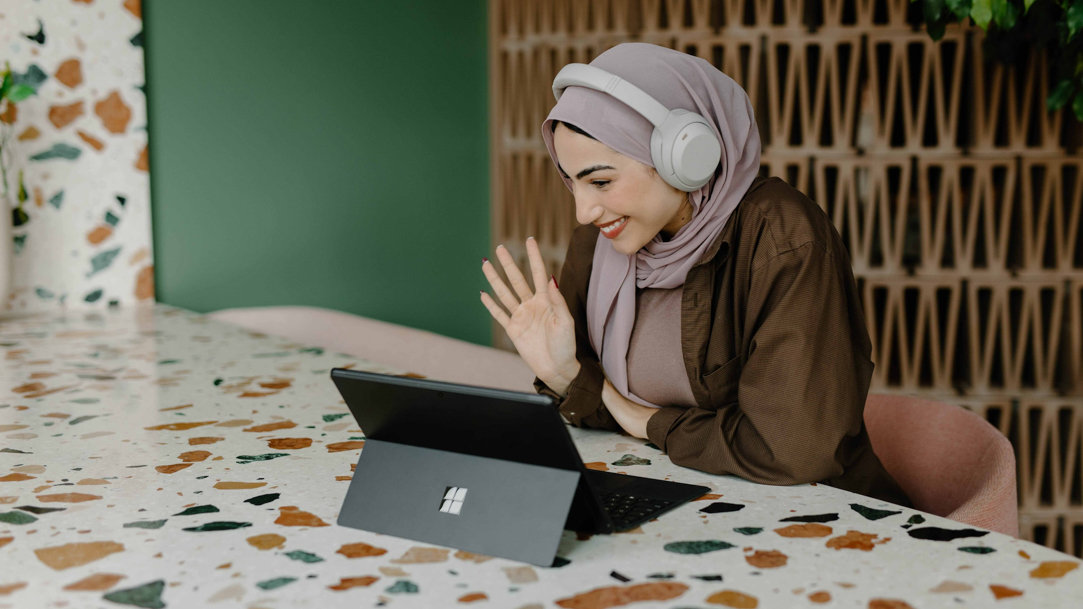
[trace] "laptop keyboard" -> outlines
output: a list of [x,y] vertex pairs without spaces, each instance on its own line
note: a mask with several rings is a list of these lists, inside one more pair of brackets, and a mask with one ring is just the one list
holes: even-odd
[[620,530],[631,527],[646,521],[674,505],[676,501],[649,497],[639,496],[617,492],[612,492],[603,497],[603,506],[610,518],[616,529]]

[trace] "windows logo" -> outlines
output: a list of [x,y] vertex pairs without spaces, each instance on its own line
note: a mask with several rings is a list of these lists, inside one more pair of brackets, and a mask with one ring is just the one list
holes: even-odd
[[454,515],[459,515],[466,497],[468,489],[463,487],[447,486],[440,507],[440,512],[453,514]]

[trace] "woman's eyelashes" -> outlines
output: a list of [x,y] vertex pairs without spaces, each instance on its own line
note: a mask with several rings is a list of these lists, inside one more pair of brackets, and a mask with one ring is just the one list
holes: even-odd
[[610,183],[610,180],[595,179],[590,181],[590,184],[595,187],[600,189],[606,186]]

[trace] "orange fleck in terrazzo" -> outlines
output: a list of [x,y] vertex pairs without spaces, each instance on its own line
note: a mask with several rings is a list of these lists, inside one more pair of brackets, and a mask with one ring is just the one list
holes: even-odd
[[0,585],[0,596],[5,596],[25,587],[28,585],[26,582],[16,582],[16,583],[4,585]]
[[427,563],[444,562],[448,560],[449,549],[415,546],[410,548],[400,557],[390,561],[395,564],[410,564]]
[[263,534],[249,537],[246,540],[249,544],[261,550],[265,550],[282,547],[286,540],[286,537],[276,534]]
[[223,421],[216,424],[215,427],[242,427],[253,423],[253,419],[233,419],[231,420]]
[[77,58],[70,58],[60,63],[54,75],[57,81],[69,88],[74,88],[80,85],[83,81],[81,66],[81,61]]
[[480,564],[492,559],[488,556],[464,551],[460,550],[455,552],[454,557],[457,559],[476,563]]
[[584,467],[588,469],[599,471],[609,471],[608,465],[604,462],[594,462],[584,463]]
[[696,501],[711,500],[711,501],[722,498],[722,494],[713,493],[709,493],[701,496],[694,500]]
[[105,128],[112,133],[117,134],[124,133],[132,116],[132,112],[130,108],[123,100],[118,92],[114,90],[106,97],[94,105],[94,112],[100,119]]
[[774,532],[783,537],[792,538],[812,538],[825,537],[831,535],[834,530],[830,527],[819,523],[806,523],[802,524],[796,524],[776,529]]
[[1029,572],[1031,578],[1059,578],[1079,567],[1080,563],[1071,561],[1047,561],[1039,564],[1039,566]]
[[0,537],[0,548],[2,548],[13,541],[14,537],[10,536],[6,536],[4,537]]
[[313,514],[301,510],[295,506],[285,506],[279,508],[280,514],[274,523],[284,526],[299,526],[320,527],[329,525],[321,519]]
[[204,450],[198,450],[196,451],[188,451],[180,454],[178,458],[182,461],[187,463],[200,462],[208,458],[212,454],[208,451]]
[[242,431],[249,432],[265,432],[296,427],[296,423],[289,420],[285,420],[246,428]]
[[289,450],[302,449],[311,446],[312,442],[312,438],[276,438],[268,441],[268,447],[272,449],[283,450]]
[[890,599],[874,598],[869,601],[868,609],[914,609],[911,605],[904,601],[896,599]]
[[812,593],[808,595],[809,600],[814,603],[821,604],[827,603],[831,601],[832,597],[830,593],[826,591],[818,591]]
[[30,476],[25,474],[19,473],[15,473],[0,477],[0,482],[15,482],[28,480],[36,478],[34,476]]
[[1019,590],[1002,585],[992,584],[989,587],[997,600],[1014,597],[1022,596],[1023,592]]
[[246,482],[226,481],[222,481],[215,484],[214,488],[222,490],[242,490],[258,488],[266,485],[266,482]]
[[222,437],[196,437],[194,438],[189,438],[188,444],[193,446],[198,445],[214,444],[225,439]]
[[614,586],[599,588],[567,598],[557,600],[556,604],[567,609],[606,609],[636,602],[653,601],[663,601],[676,598],[684,594],[688,589],[687,585],[675,582],[659,582],[639,584],[628,586]]
[[65,590],[76,591],[102,591],[107,590],[113,587],[126,576],[120,574],[106,573],[96,573],[63,587]]
[[787,555],[775,550],[758,550],[750,555],[746,555],[745,559],[748,564],[758,568],[778,568],[786,565],[788,560]]
[[171,474],[189,467],[193,464],[190,463],[176,463],[178,464],[173,464],[156,466],[155,469],[159,472],[165,474]]
[[470,603],[484,600],[488,600],[488,596],[484,593],[477,592],[468,594],[462,596],[457,599],[459,603]]
[[33,551],[40,561],[55,570],[62,570],[86,564],[103,558],[111,554],[123,551],[125,549],[124,545],[110,541],[72,543],[37,549]]
[[160,430],[182,431],[216,423],[218,421],[203,421],[200,422],[171,423],[148,427],[144,429],[153,431]]
[[365,441],[361,440],[359,441],[347,441],[329,444],[327,446],[328,452],[339,452],[359,449],[363,448]]
[[346,577],[340,578],[340,582],[334,585],[328,586],[329,589],[341,591],[356,587],[368,587],[380,579],[374,576],[362,576],[360,577]]
[[724,590],[709,596],[706,600],[708,603],[721,605],[737,609],[756,609],[759,603],[757,598],[753,596],[733,590]]
[[347,544],[342,545],[336,552],[343,555],[348,558],[358,558],[380,556],[387,553],[386,549],[373,546],[362,542]]
[[848,549],[854,549],[864,551],[871,551],[875,545],[886,543],[891,538],[878,539],[878,535],[864,533],[854,530],[850,530],[844,535],[832,538],[826,542],[826,546],[837,550]]
[[79,503],[101,499],[101,496],[82,493],[58,493],[56,494],[46,494],[37,496],[38,500],[42,502]]

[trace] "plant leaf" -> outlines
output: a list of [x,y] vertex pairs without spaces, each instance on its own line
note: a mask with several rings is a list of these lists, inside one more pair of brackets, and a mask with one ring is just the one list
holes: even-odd
[[1035,0],[1024,0],[1024,14],[1026,14],[1030,9],[1033,4],[1034,4]]
[[946,30],[946,21],[942,19],[927,23],[927,33],[933,41],[938,41],[942,39]]
[[930,25],[933,23],[941,20],[941,16],[945,8],[945,0],[923,0],[923,12],[925,21]]
[[992,0],[974,0],[970,12],[970,16],[976,24],[983,30],[987,30],[993,15],[991,4]]
[[[971,0],[946,0],[946,5],[953,15],[960,21],[966,18],[970,14],[971,6]],[[1026,0],[1032,2],[1035,0]]]
[[1068,78],[1063,78],[1056,86],[1047,98],[1047,109],[1050,111],[1055,111],[1060,109],[1067,103],[1075,89],[1074,83]]
[[22,171],[19,172],[18,186],[17,199],[20,204],[24,203],[29,199],[28,194],[25,185],[24,176]]
[[1075,95],[1072,106],[1073,111],[1075,116],[1078,121],[1083,122],[1083,91],[1080,91]]
[[28,85],[22,84],[15,84],[8,93],[8,98],[11,102],[16,103],[36,94],[36,90]]
[[1018,7],[1009,0],[992,0],[991,7],[994,23],[1001,29],[1006,31],[1010,30],[1015,26],[1018,15]]
[[1066,21],[1068,28],[1068,39],[1070,40],[1083,26],[1083,0],[1075,0],[1067,7],[1066,14]]

